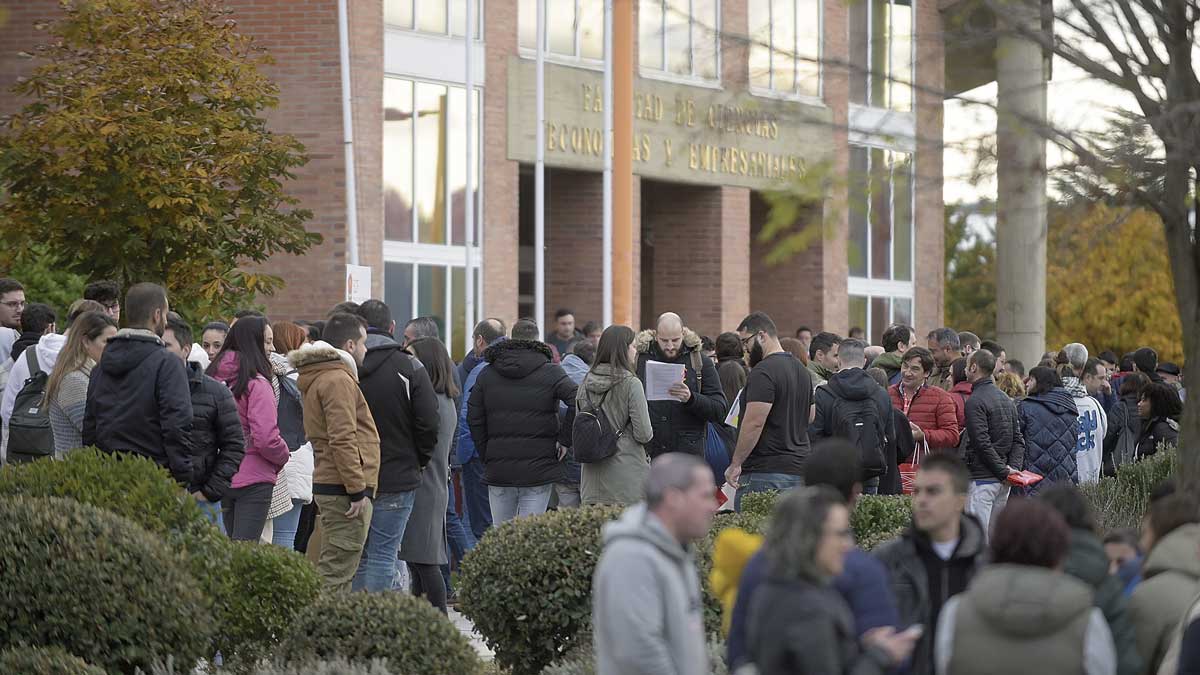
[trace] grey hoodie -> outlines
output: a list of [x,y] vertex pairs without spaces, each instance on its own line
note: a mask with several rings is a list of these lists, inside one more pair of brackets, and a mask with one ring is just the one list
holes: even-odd
[[604,530],[604,549],[593,577],[593,620],[597,675],[705,675],[709,672],[704,634],[701,589],[690,547],[683,546],[668,533],[661,520],[642,503],[627,509],[618,521],[608,524]]

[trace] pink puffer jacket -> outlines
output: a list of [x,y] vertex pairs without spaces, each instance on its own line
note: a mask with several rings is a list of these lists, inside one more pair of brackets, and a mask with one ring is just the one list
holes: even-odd
[[[279,432],[277,418],[277,409],[272,387],[264,377],[257,375],[249,382],[243,395],[235,398],[246,442],[245,454],[238,471],[232,479],[231,487],[235,489],[251,485],[264,483],[275,484],[277,476],[290,457],[289,449]],[[238,375],[237,354],[230,351],[222,355],[213,376],[231,388]]]

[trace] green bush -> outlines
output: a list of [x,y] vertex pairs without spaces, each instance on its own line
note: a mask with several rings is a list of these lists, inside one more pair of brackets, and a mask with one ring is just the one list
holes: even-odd
[[210,652],[220,651],[227,663],[236,668],[246,667],[272,647],[297,613],[315,599],[320,582],[311,564],[301,556],[276,547],[262,547],[234,543],[212,526],[194,501],[166,471],[149,459],[127,454],[106,454],[91,447],[72,451],[63,461],[39,461],[0,469],[0,496],[13,495],[68,497],[127,517],[153,533],[160,534],[168,543],[184,553],[192,577],[197,580],[211,610],[217,631]]
[[[594,653],[591,644],[579,646],[558,663],[547,666],[540,675],[595,675],[596,669]],[[728,675],[728,667],[725,660],[726,652],[726,644],[718,634],[710,634],[706,644],[709,663],[709,674],[714,675]]]
[[224,545],[230,550],[228,568],[208,578],[213,581],[208,585],[216,606],[216,649],[220,651],[227,665],[242,671],[270,654],[273,647],[291,631],[297,616],[317,599],[320,589],[320,580],[312,564],[302,555],[279,547],[247,542],[228,542]]
[[1162,447],[1159,452],[1141,461],[1120,467],[1115,478],[1102,478],[1099,482],[1081,485],[1080,490],[1091,505],[1100,531],[1104,532],[1126,528],[1139,528],[1142,516],[1148,507],[1150,494],[1156,486],[1176,473],[1178,469],[1178,451],[1173,447]]
[[0,673],[19,675],[105,675],[104,670],[92,665],[56,646],[40,647],[19,646],[0,652]]
[[851,527],[854,532],[857,544],[861,549],[869,551],[879,544],[898,535],[912,523],[911,498],[905,495],[860,495],[851,514]]
[[0,497],[0,569],[4,580],[0,585],[0,647],[26,644],[43,646],[56,645],[110,671],[128,672],[169,655],[189,664],[205,655],[213,623],[197,585],[187,572],[181,555],[129,520],[91,506],[60,498]]
[[[329,660],[317,660],[282,662],[262,662],[249,671],[247,675],[408,675],[391,669],[385,659],[374,659],[362,662],[353,662],[340,658]],[[172,661],[166,664],[158,664],[152,667],[148,675],[193,675],[193,670],[176,666]]]
[[302,612],[288,629],[288,634],[278,652],[287,655],[290,661],[300,663],[320,659],[342,658],[355,663],[368,663],[374,659],[386,659],[392,669],[405,675],[475,675],[481,672],[482,664],[470,643],[444,615],[435,609],[424,599],[401,593],[325,594]]
[[23,464],[9,464],[0,471],[0,496],[21,495],[36,497],[66,497],[108,510],[130,519],[151,532],[190,534],[203,529],[213,529],[196,503],[172,478],[168,472],[149,459],[129,454],[106,454],[94,448],[82,448],[69,453],[63,461],[42,460]]
[[590,625],[592,574],[602,549],[601,527],[621,514],[617,507],[585,507],[556,511],[533,517],[513,520],[491,530],[466,557],[461,567],[458,590],[461,609],[495,653],[497,662],[513,670],[515,675],[533,675],[571,649],[576,634]]

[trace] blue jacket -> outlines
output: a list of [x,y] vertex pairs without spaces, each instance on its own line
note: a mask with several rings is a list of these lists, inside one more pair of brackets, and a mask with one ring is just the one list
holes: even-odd
[[[845,556],[843,573],[834,579],[833,585],[849,606],[854,617],[856,634],[860,637],[871,629],[886,626],[899,626],[899,616],[887,569],[881,561],[855,547]],[[727,658],[731,672],[741,666],[747,657],[747,634],[751,601],[755,592],[767,579],[767,562],[764,550],[760,549],[748,561],[741,574],[727,644]]]
[[1074,400],[1065,389],[1059,387],[1047,392],[1031,395],[1019,403],[1021,427],[1026,445],[1025,468],[1043,476],[1045,485],[1063,482],[1077,483],[1076,446],[1079,432],[1078,413]]
[[483,369],[488,366],[488,362],[481,362],[470,372],[464,383],[458,410],[457,442],[456,455],[460,463],[464,464],[477,457],[477,453],[467,420],[467,410],[471,392]]
[[[591,367],[575,354],[567,354],[560,364],[569,377],[576,385],[580,385]],[[564,470],[564,483],[577,484],[581,483],[581,466],[574,458],[573,450],[568,449]],[[560,418],[565,422],[568,411],[568,407],[564,404],[560,404]]]

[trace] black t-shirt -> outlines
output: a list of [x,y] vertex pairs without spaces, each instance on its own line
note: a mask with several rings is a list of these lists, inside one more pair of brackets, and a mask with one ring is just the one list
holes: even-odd
[[748,402],[764,402],[773,404],[757,443],[743,464],[742,473],[779,473],[803,475],[803,466],[810,447],[807,431],[812,394],[811,376],[799,359],[787,352],[777,352],[766,357],[751,370],[743,392],[740,414],[743,421]]

